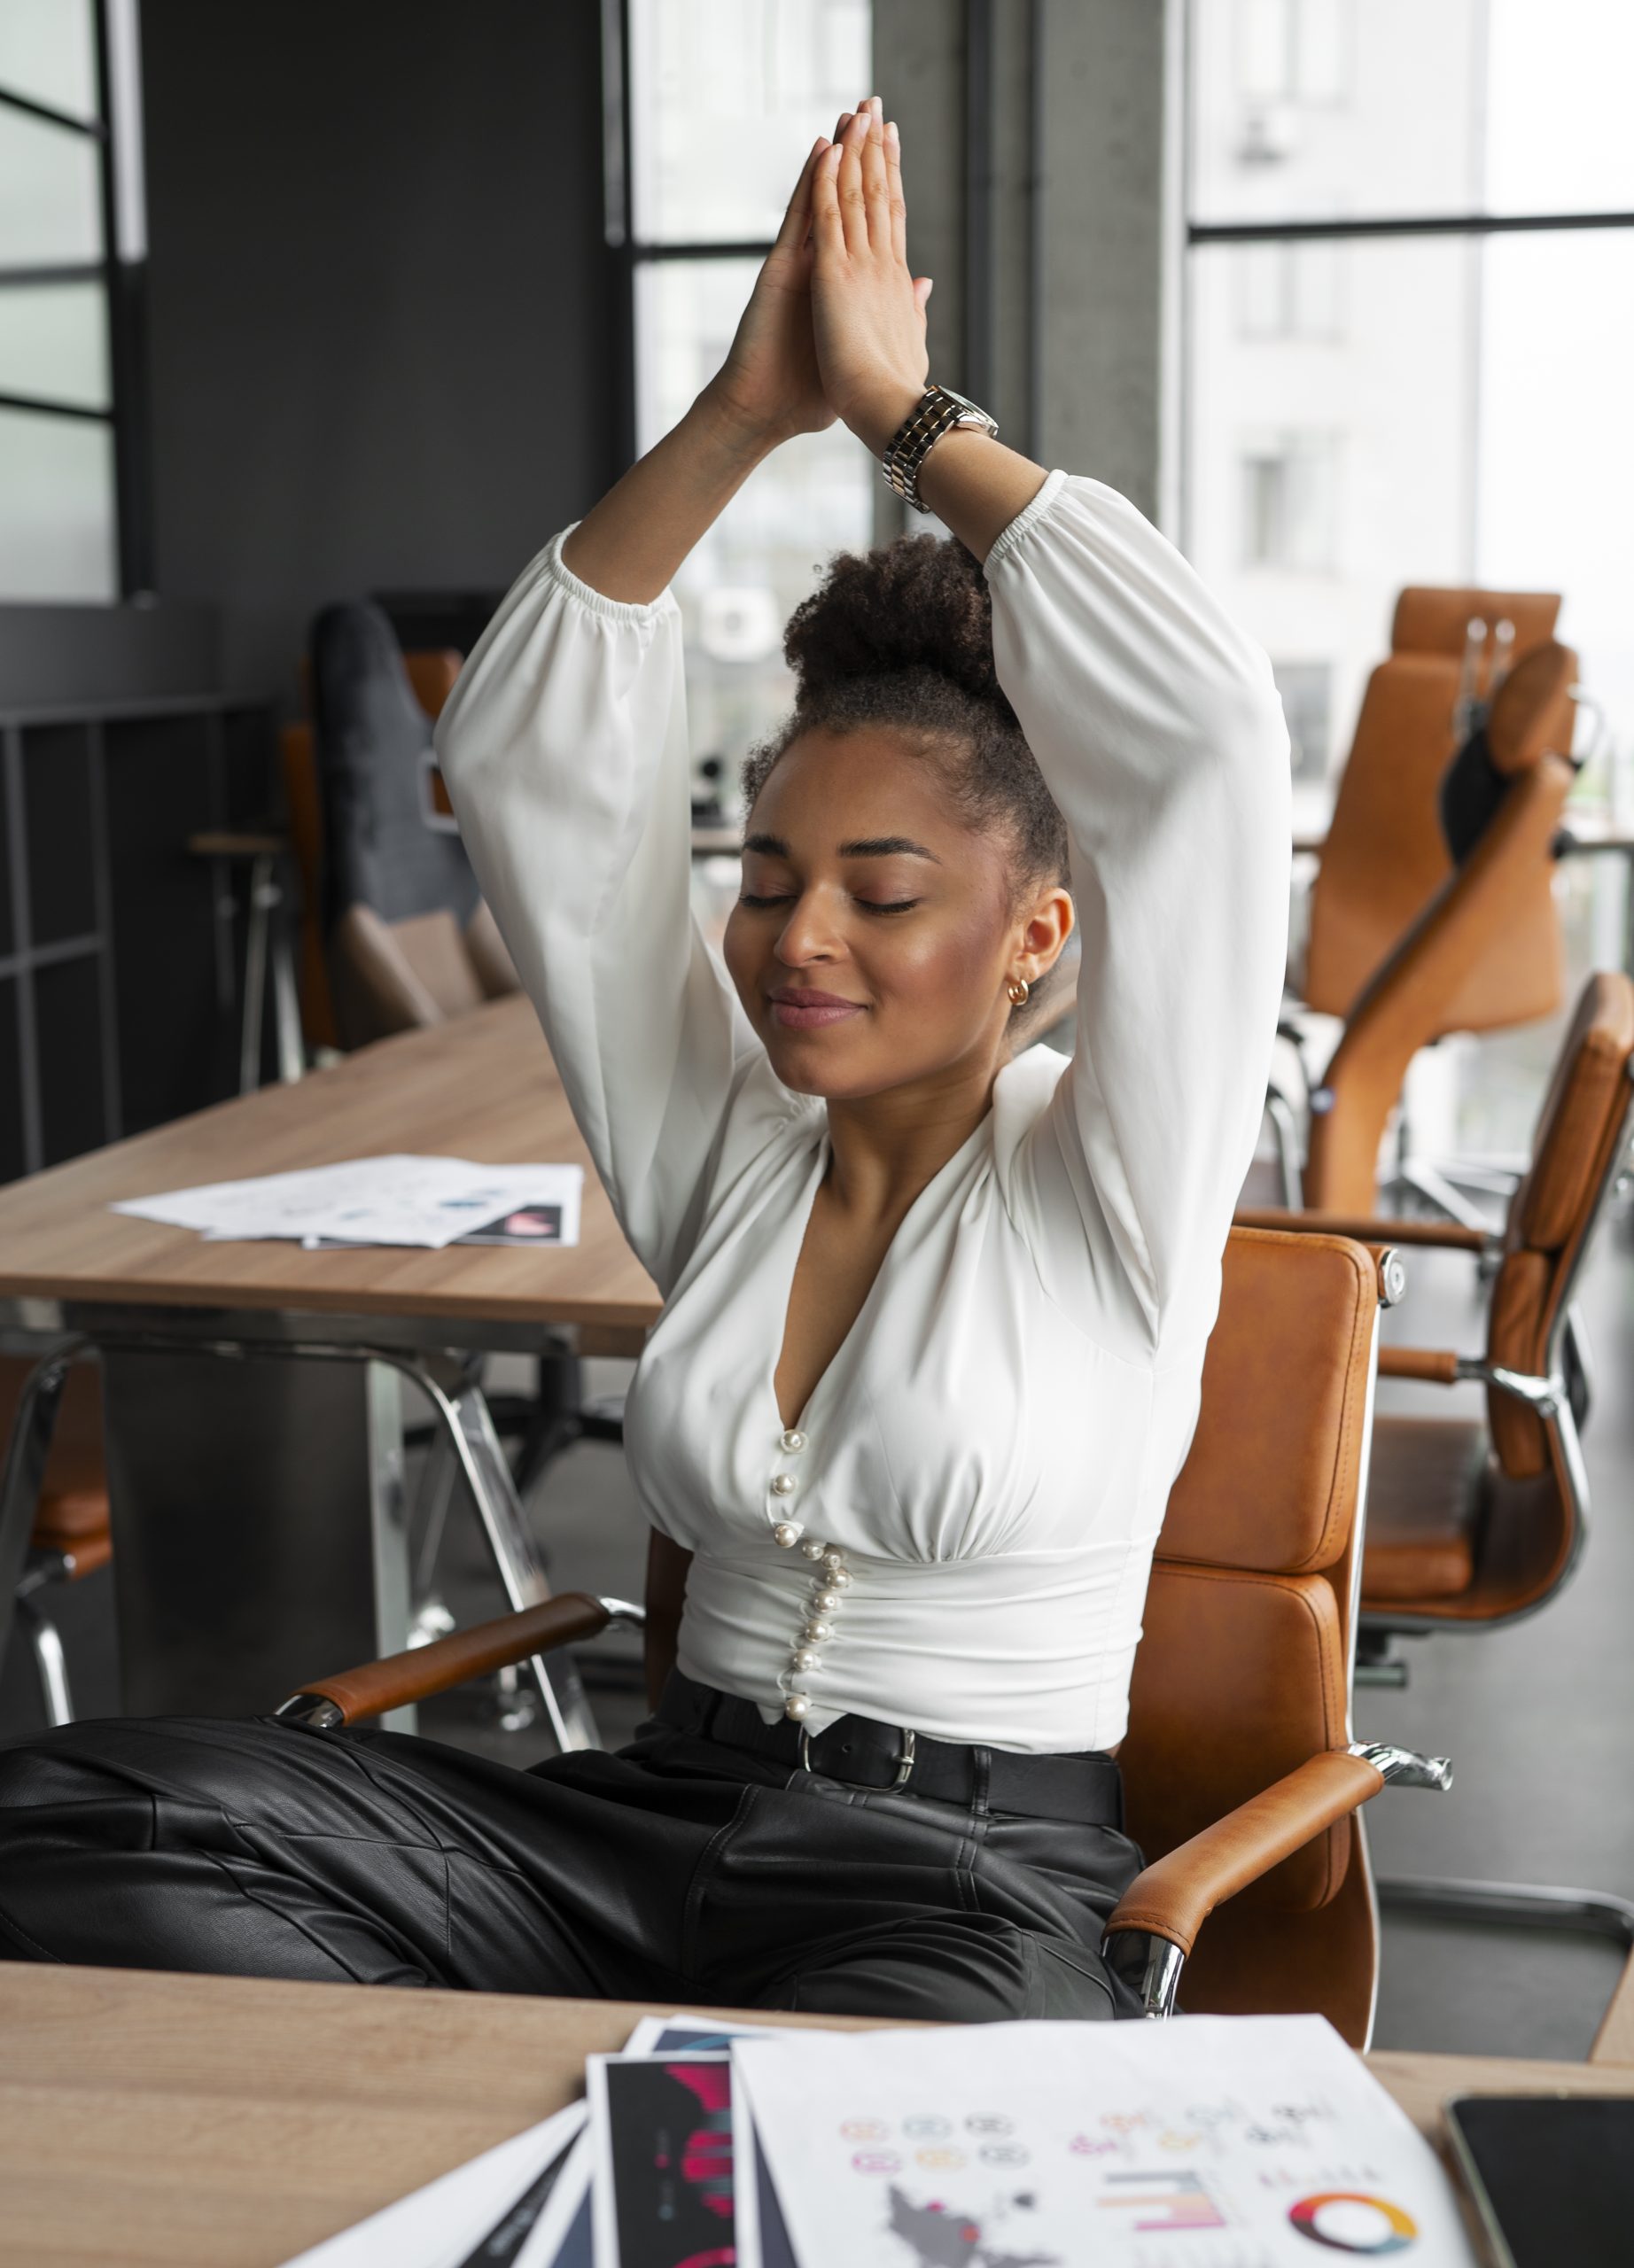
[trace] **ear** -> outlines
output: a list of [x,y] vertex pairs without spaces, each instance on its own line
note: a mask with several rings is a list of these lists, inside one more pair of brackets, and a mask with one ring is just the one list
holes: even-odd
[[1022,915],[1016,953],[1016,973],[1035,984],[1055,963],[1069,941],[1075,925],[1075,911],[1070,893],[1059,884],[1049,887]]

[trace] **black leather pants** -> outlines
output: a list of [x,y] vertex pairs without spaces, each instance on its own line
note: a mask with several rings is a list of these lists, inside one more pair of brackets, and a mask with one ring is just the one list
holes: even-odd
[[275,1720],[116,1720],[76,1724],[0,1748],[0,1953],[15,1958],[237,1974],[966,2021],[1107,2016],[1135,2011],[1099,1957],[1102,1922],[1141,1864],[1137,1848],[1117,1830],[847,1785],[651,1720],[625,1751],[573,1753],[523,1773],[421,1739],[371,1731],[315,1733]]

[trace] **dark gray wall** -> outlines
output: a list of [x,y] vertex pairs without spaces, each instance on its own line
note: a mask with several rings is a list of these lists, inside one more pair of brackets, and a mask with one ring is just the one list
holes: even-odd
[[612,378],[610,275],[603,242],[598,10],[595,0],[146,0],[142,13],[148,174],[154,488],[160,594],[220,604],[228,684],[286,693],[313,609],[372,588],[502,586],[557,526],[584,511],[611,477]]

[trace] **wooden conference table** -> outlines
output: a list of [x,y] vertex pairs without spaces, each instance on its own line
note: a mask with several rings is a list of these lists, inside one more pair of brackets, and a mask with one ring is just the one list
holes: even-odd
[[[619,2046],[644,2008],[626,2005],[0,1964],[0,2257],[49,2268],[271,2267],[560,2108],[580,2093],[584,2055]],[[1434,2141],[1442,2141],[1440,2104],[1458,2092],[1577,2092],[1634,2095],[1634,2037],[1621,2048],[1631,2061],[1581,2064],[1389,2053],[1367,2057],[1370,2069]]]
[[[543,1573],[468,1359],[470,1350],[634,1354],[659,1309],[657,1292],[624,1240],[589,1161],[528,1002],[514,997],[443,1027],[382,1042],[299,1083],[260,1091],[0,1190],[0,1346],[49,1355],[89,1347],[102,1361],[124,1707],[132,1713],[245,1713],[272,1708],[305,1677],[405,1644],[409,1611],[401,1389],[407,1377],[431,1397],[441,1441],[474,1498],[508,1596],[518,1606],[547,1595]],[[219,1242],[108,1211],[112,1200],[394,1151],[450,1154],[486,1162],[575,1162],[587,1167],[580,1243],[571,1249],[305,1249],[284,1242]],[[13,1438],[10,1489],[0,1484],[0,1600],[12,1596],[31,1518],[47,1390]],[[535,1666],[557,1730],[576,1744],[589,1731],[572,1670]]]

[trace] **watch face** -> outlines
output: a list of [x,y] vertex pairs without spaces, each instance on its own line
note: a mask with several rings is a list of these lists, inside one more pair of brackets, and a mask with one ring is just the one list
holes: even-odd
[[982,408],[953,390],[945,386],[938,386],[938,390],[949,400],[959,406],[961,415],[953,422],[960,426],[976,424],[995,432],[997,429],[996,421]]

